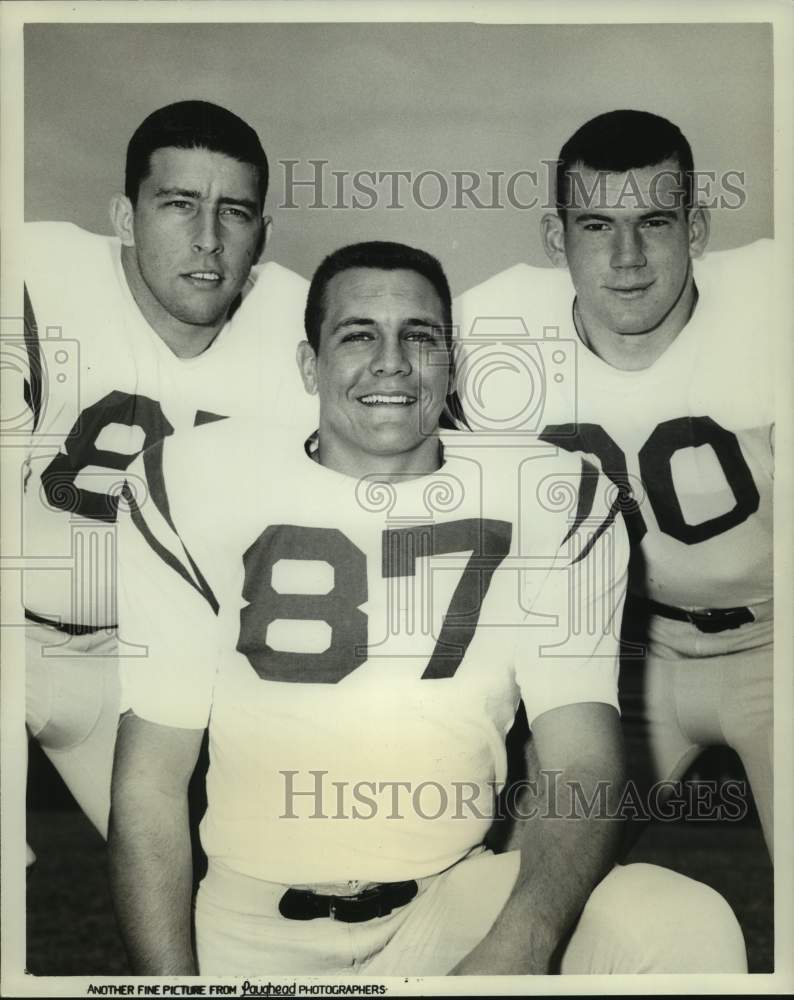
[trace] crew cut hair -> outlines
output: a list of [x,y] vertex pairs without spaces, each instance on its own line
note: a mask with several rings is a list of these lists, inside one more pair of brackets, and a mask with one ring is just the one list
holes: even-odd
[[[452,302],[449,284],[441,263],[429,252],[397,242],[371,241],[348,245],[333,252],[322,261],[311,279],[304,316],[304,325],[307,338],[316,355],[319,351],[321,327],[324,319],[326,290],[331,279],[344,271],[356,268],[379,270],[408,270],[417,273],[429,281],[438,295],[442,306],[444,325],[443,330],[449,360],[450,384],[454,386],[455,374],[455,357],[452,340]],[[445,409],[439,424],[445,428],[469,427],[460,400],[454,388],[447,397]]]
[[619,173],[659,164],[666,160],[674,160],[681,171],[684,188],[684,209],[693,208],[693,179],[694,167],[692,151],[689,142],[677,126],[663,117],[644,111],[623,109],[608,112],[587,121],[563,145],[557,161],[555,201],[558,212],[564,221],[566,208],[571,208],[570,174],[579,166],[597,171]]
[[200,100],[190,100],[174,103],[156,110],[143,121],[132,135],[127,148],[125,172],[125,193],[135,207],[141,182],[149,175],[151,168],[150,156],[160,148],[173,147],[185,149],[200,148],[224,154],[240,162],[252,165],[257,170],[257,183],[261,206],[264,206],[269,180],[269,170],[267,158],[256,131],[238,116],[223,107]]

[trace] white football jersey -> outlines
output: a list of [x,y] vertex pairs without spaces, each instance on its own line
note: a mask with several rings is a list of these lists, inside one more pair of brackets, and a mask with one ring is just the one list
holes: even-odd
[[630,589],[664,603],[693,609],[765,604],[772,597],[772,524],[774,333],[773,242],[764,240],[743,248],[710,254],[694,264],[699,298],[691,319],[668,349],[647,370],[625,371],[609,367],[578,340],[572,316],[574,294],[568,271],[517,265],[463,294],[455,305],[464,355],[459,392],[473,428],[507,437],[515,427],[538,432],[541,438],[593,459],[624,490],[624,511],[631,540],[637,548]]
[[293,433],[273,437],[228,421],[167,439],[141,457],[152,491],[146,503],[120,518],[120,638],[143,655],[121,660],[122,707],[158,724],[210,730],[209,806],[200,831],[207,855],[252,877],[296,884],[344,880],[393,881],[436,873],[457,861],[484,838],[506,770],[505,737],[522,696],[530,719],[562,705],[583,702],[617,703],[617,637],[625,588],[628,543],[613,484],[588,464],[541,443],[520,449],[477,448],[474,435],[454,433],[444,437],[444,465],[434,474],[390,484],[344,476],[313,461]]
[[35,223],[25,226],[25,277],[36,328],[28,326],[29,373],[26,388],[33,428],[22,496],[25,608],[39,616],[77,625],[109,626],[116,624],[115,567],[115,524],[118,499],[128,467],[138,453],[174,431],[241,413],[256,414],[264,427],[283,410],[310,429],[316,425],[316,401],[303,392],[294,356],[296,345],[303,338],[302,321],[308,282],[273,262],[254,269],[240,308],[205,352],[188,360],[177,357],[147,323],[134,301],[122,269],[119,240],[86,232],[69,223]]

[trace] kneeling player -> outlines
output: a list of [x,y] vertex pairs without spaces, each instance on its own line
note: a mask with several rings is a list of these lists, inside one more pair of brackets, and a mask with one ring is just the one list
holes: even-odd
[[[543,247],[559,271],[517,265],[464,294],[458,305],[462,334],[474,349],[490,336],[489,350],[497,349],[500,323],[524,331],[522,351],[538,349],[526,333],[557,329],[560,341],[548,343],[576,358],[575,378],[550,377],[539,435],[598,464],[621,491],[633,552],[626,615],[627,646],[620,681],[629,770],[652,813],[660,792],[682,778],[705,747],[723,744],[737,751],[748,776],[770,854],[773,848],[773,581],[772,577],[774,377],[777,275],[774,244],[768,240],[706,256],[710,217],[698,202],[691,145],[676,125],[646,111],[616,110],[587,121],[563,145],[557,163],[556,212],[543,216]],[[513,379],[504,365],[480,392],[490,415],[537,413],[529,379]]]
[[[493,448],[469,433],[438,434],[450,387],[450,289],[436,259],[400,244],[373,243],[344,248],[324,261],[311,282],[299,362],[306,389],[320,396],[319,433],[308,442],[226,422],[163,443],[145,454],[152,501],[132,507],[121,538],[121,627],[123,638],[148,645],[149,657],[123,668],[123,705],[114,772],[110,838],[113,898],[136,973],[402,975],[546,972],[562,938],[582,915],[562,957],[562,972],[743,971],[745,949],[733,915],[718,895],[698,883],[647,865],[612,869],[619,827],[610,809],[621,787],[623,766],[617,705],[617,636],[625,587],[628,544],[612,484],[592,467],[547,445]],[[505,779],[505,735],[523,697],[541,766],[557,778],[555,807],[522,822],[521,850],[496,857],[483,848],[495,794]],[[200,830],[210,866],[196,900],[196,959],[191,948],[191,870],[185,792],[205,727],[209,727],[208,809]],[[581,795],[602,803],[594,810],[579,809]]]
[[[31,223],[25,228],[26,340],[31,364],[24,395],[30,406],[31,432],[23,494],[26,642],[26,723],[89,819],[104,837],[107,832],[113,750],[118,719],[118,660],[137,651],[118,647],[116,632],[116,518],[118,492],[129,467],[141,450],[174,432],[246,411],[261,414],[279,411],[280,394],[286,391],[306,288],[305,280],[272,262],[253,268],[266,242],[271,220],[264,215],[269,163],[254,128],[226,109],[203,101],[181,101],[152,112],[135,131],[126,150],[125,193],[111,199],[114,238],[93,234],[66,223]],[[260,361],[267,342],[268,365]]]

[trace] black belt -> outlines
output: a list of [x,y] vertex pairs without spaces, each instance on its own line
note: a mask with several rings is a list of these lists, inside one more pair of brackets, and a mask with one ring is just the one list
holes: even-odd
[[67,634],[77,636],[96,633],[105,630],[109,631],[117,626],[92,626],[63,623],[40,616],[25,609],[24,615],[25,619],[32,622],[49,626]]
[[279,911],[285,918],[293,920],[309,920],[322,917],[330,917],[338,921],[352,923],[363,922],[389,914],[392,910],[407,904],[417,895],[418,887],[415,880],[395,883],[386,883],[369,888],[354,896],[343,896],[325,895],[306,890],[288,889],[280,900]]
[[638,611],[692,624],[702,633],[714,633],[737,628],[745,624],[755,621],[755,617],[748,607],[741,607],[709,609],[700,609],[692,611],[664,604],[651,599],[631,596],[628,607],[629,614]]

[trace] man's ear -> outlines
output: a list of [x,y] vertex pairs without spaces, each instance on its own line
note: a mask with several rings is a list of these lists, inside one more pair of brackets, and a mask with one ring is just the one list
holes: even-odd
[[555,267],[567,267],[567,260],[565,246],[565,233],[563,221],[555,211],[544,214],[541,220],[541,238],[545,252]]
[[296,353],[296,359],[305,390],[309,395],[316,395],[318,391],[317,366],[317,360],[315,352],[307,340],[299,343]]
[[690,257],[696,259],[702,257],[706,249],[710,233],[710,215],[709,210],[701,206],[697,206],[690,211],[688,222],[689,243]]
[[270,240],[272,234],[273,222],[272,217],[263,214],[262,219],[262,228],[254,259],[254,264],[259,263]]
[[125,195],[118,193],[112,196],[110,204],[110,217],[113,228],[122,245],[131,247],[135,245],[133,221],[134,223],[134,208],[129,198]]

